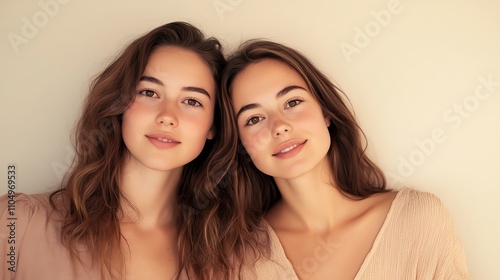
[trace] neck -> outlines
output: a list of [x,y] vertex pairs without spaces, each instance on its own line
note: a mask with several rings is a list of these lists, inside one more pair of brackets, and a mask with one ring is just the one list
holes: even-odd
[[345,211],[344,205],[350,201],[334,186],[329,165],[325,158],[316,168],[305,174],[293,179],[274,178],[282,196],[282,200],[275,206],[282,217],[286,217],[288,221],[292,221],[291,224],[286,225],[287,228],[314,232],[323,232],[339,224],[343,218]]
[[123,194],[132,205],[125,202],[120,203],[124,214],[124,222],[128,223],[132,223],[144,229],[162,227],[173,224],[175,219],[174,214],[177,203],[176,196],[178,185],[182,171],[182,167],[173,170],[165,171],[154,170],[141,165],[134,161],[128,160],[125,164],[120,183],[120,188]]

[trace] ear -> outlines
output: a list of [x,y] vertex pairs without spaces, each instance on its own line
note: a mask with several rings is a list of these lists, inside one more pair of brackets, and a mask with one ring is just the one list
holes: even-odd
[[331,123],[331,122],[329,118],[325,116],[325,123],[327,127],[329,127]]
[[207,134],[207,138],[208,140],[212,140],[214,137],[214,133],[215,135],[214,130],[214,129],[215,128],[211,127]]

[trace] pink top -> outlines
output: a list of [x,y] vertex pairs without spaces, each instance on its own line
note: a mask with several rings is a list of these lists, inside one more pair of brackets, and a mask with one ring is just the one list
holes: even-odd
[[[354,280],[377,279],[469,279],[464,251],[456,235],[452,218],[440,200],[434,195],[409,188],[404,188],[397,193],[386,218],[371,248],[357,274]],[[295,280],[299,279],[285,253],[276,234],[266,221],[262,221],[267,225],[271,246],[271,254],[269,258],[262,258],[252,267],[248,268],[242,272],[242,279],[270,279]],[[306,260],[310,268],[314,268],[314,261],[322,261],[312,256]],[[329,250],[327,242],[318,243],[326,252]],[[301,270],[308,272],[304,267]]]
[[17,194],[14,204],[7,195],[0,196],[0,260],[1,266],[0,279],[5,280],[11,279],[22,280],[42,280],[101,279],[97,269],[89,267],[91,259],[82,247],[80,256],[87,266],[77,263],[73,263],[70,259],[69,251],[62,245],[60,237],[60,215],[52,210],[49,200],[49,194],[37,194],[33,195]]
[[[60,238],[60,224],[55,220],[62,219],[57,213],[53,212],[49,203],[49,194],[38,194],[34,195],[18,194],[15,199],[15,204],[6,196],[0,196],[0,209],[2,225],[8,222],[12,222],[15,231],[7,231],[5,226],[0,227],[1,256],[2,270],[0,274],[3,279],[38,279],[42,280],[57,279],[98,279],[98,274],[94,271],[85,269],[82,265],[75,265],[71,262],[68,250],[62,244]],[[88,256],[82,251],[83,260],[88,261]],[[9,212],[8,205],[13,205],[12,209],[13,213]],[[3,266],[6,262],[8,267]]]

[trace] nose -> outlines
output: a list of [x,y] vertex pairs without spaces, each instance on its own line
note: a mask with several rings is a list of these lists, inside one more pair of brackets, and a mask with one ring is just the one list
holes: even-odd
[[291,132],[292,130],[292,126],[285,120],[281,118],[277,117],[275,117],[272,122],[272,136],[276,138],[282,136]]
[[159,125],[164,125],[169,126],[176,127],[178,123],[177,117],[177,113],[174,105],[173,104],[169,104],[165,105],[165,103],[160,110],[157,116],[156,121]]

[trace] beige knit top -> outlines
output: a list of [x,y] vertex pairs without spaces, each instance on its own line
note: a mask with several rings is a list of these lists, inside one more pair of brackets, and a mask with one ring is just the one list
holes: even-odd
[[[377,279],[469,279],[464,252],[455,232],[454,223],[449,213],[439,199],[432,194],[405,187],[397,193],[386,218],[371,248],[357,274],[354,280]],[[269,258],[261,258],[254,266],[243,271],[241,275],[243,279],[267,279],[299,280],[291,263],[287,258],[276,234],[266,221],[262,221],[267,225],[271,246],[271,254]],[[311,257],[310,264],[314,266],[314,257]]]

